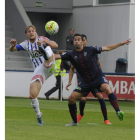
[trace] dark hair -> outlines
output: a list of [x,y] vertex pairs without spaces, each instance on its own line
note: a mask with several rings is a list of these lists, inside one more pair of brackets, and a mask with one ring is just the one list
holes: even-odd
[[81,34],[82,36],[86,38],[87,41],[87,36],[85,34]]
[[77,36],[81,36],[82,42],[83,40],[83,36],[80,34],[76,33],[74,36],[74,37]]
[[26,34],[28,30],[30,27],[31,27],[37,31],[35,26],[34,25],[30,25],[26,27],[25,32]]

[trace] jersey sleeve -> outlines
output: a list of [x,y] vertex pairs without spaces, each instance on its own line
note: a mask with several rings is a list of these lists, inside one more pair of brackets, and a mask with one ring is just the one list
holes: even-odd
[[62,60],[69,60],[69,53],[67,52],[63,54],[60,54]]
[[26,42],[25,41],[17,45],[16,46],[16,47],[18,51],[22,50],[26,50]]
[[98,54],[96,54],[96,55],[96,59],[98,62],[99,58]]
[[90,46],[92,52],[96,54],[100,54],[102,51],[102,47],[94,46]]

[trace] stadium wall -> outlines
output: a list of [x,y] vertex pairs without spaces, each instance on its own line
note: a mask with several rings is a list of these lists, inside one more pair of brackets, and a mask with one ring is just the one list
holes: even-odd
[[135,5],[131,4],[133,5],[130,5],[130,11],[129,26],[129,37],[130,37],[132,41],[129,47],[128,46],[128,50],[129,48],[128,53],[127,59],[128,63],[128,67],[127,71],[128,73],[135,72],[135,46],[136,48],[135,43]]
[[[31,1],[27,0],[20,0],[23,6],[27,12],[40,12],[44,13],[42,12],[49,13],[72,13],[73,0],[50,0],[52,1],[48,0],[40,0],[42,1],[30,0]],[[36,2],[41,2],[42,4],[42,6],[38,7],[36,6]]]
[[[18,0],[5,0],[5,15],[8,20],[11,24],[13,29],[18,43],[19,43],[25,40],[26,39],[27,39],[26,35],[25,34],[25,30],[26,26],[31,25],[31,22],[24,9],[20,1]],[[10,43],[10,38],[9,41]]]
[[[29,97],[29,89],[30,83],[32,76],[33,72],[26,71],[8,71],[8,69],[5,73],[5,96],[22,97]],[[127,75],[106,75],[106,77],[112,90],[116,95],[118,99],[123,100],[135,100],[135,77],[133,73],[133,76]],[[77,80],[76,75],[75,73],[72,81],[72,85],[69,87],[69,91],[68,92],[65,88],[68,82],[69,73],[67,73],[65,78],[64,76],[62,80],[63,82],[63,88],[62,93],[63,99],[68,99],[69,95],[70,95],[77,85]],[[45,98],[44,93],[48,91],[50,89],[55,86],[56,79],[54,75],[53,75],[47,80],[46,80],[38,96],[40,98]],[[50,97],[51,98],[58,99],[58,89],[57,91],[53,93]],[[90,93],[87,98],[94,99],[93,95]],[[104,98],[108,98],[104,92],[103,94]]]
[[[33,72],[17,71],[6,71],[5,74],[5,96],[22,97],[29,97],[29,90],[30,82],[32,78],[33,74]],[[67,92],[65,88],[68,82],[68,76],[69,74],[67,72],[66,77],[63,77],[63,94],[63,98],[66,99],[67,99],[72,92],[74,88],[75,88],[77,84],[76,76],[75,73],[72,81],[72,84]],[[49,79],[45,81],[40,92],[38,97],[43,98],[45,98],[44,93],[51,89],[51,88],[55,86],[56,80],[55,76],[53,74]],[[50,98],[54,98],[57,99],[58,97],[58,89],[57,91],[53,93],[50,97]]]
[[97,0],[73,0],[73,6],[92,6],[97,4],[98,3]]
[[127,4],[119,4],[101,5],[89,7],[90,6],[75,6],[73,9],[73,25],[75,30],[75,34],[77,32],[86,34],[88,38],[88,45],[92,45],[103,46],[111,44],[118,43],[125,40],[125,39],[132,38],[132,42],[130,45],[126,46],[126,45],[119,48],[111,51],[112,52],[104,52],[99,55],[100,60],[102,64],[104,73],[105,72],[115,72],[116,64],[116,60],[119,58],[125,58],[128,62],[127,72],[134,73],[135,71],[135,54],[134,47],[135,49],[134,38],[134,29],[135,25],[134,24],[134,20],[129,20],[131,19],[129,18],[134,19],[134,5],[129,3],[130,4],[125,3]]

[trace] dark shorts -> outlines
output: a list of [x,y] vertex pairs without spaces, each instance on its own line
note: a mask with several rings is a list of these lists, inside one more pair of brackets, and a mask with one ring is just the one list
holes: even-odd
[[96,98],[96,93],[99,92],[101,92],[100,88],[103,83],[107,83],[108,85],[108,82],[105,76],[101,76],[99,77],[94,81],[90,83],[89,84],[84,82],[85,81],[81,81],[77,84],[79,85],[74,89],[74,91],[79,92],[84,94],[84,96],[86,96],[91,92]]
[[95,88],[91,91],[90,92],[94,95],[92,96],[97,97],[96,94],[97,93],[102,93],[102,91]]

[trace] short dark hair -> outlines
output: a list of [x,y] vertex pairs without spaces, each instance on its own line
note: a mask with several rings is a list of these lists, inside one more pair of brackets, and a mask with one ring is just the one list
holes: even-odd
[[76,33],[74,36],[74,37],[77,36],[81,36],[82,42],[83,40],[83,36],[80,34]]
[[87,36],[85,34],[81,34],[82,36],[86,38],[87,41]]

